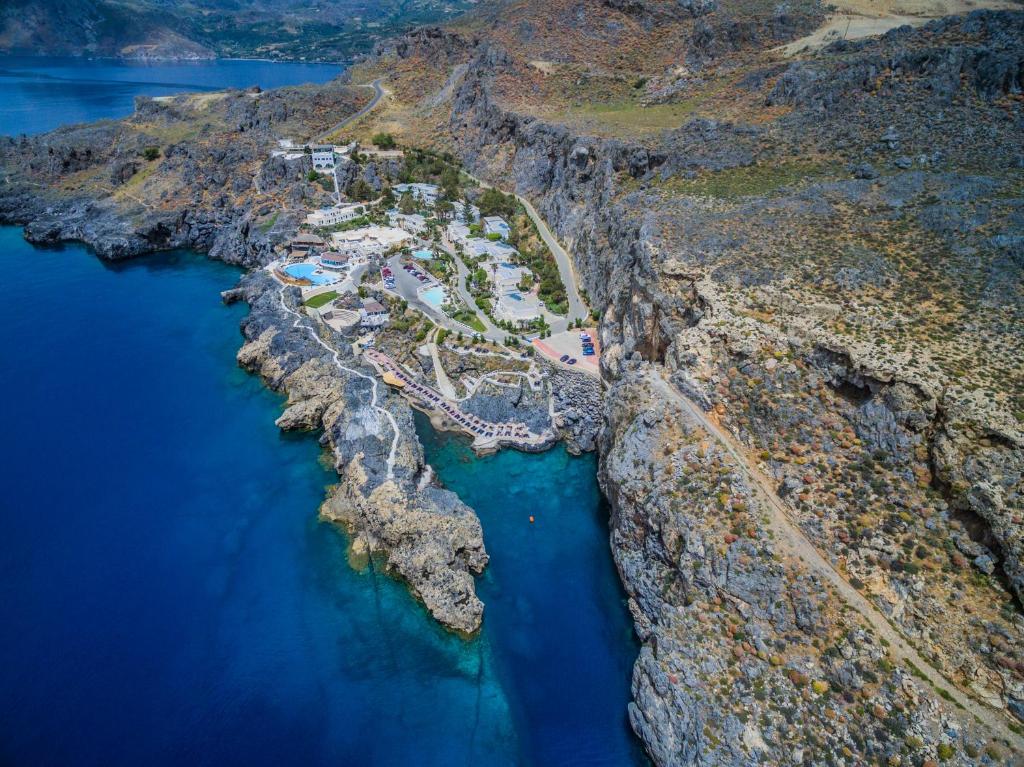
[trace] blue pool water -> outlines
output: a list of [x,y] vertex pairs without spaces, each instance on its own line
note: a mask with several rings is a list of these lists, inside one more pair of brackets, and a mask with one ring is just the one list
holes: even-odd
[[[234,364],[244,306],[223,307],[217,293],[235,283],[239,271],[181,251],[108,266],[77,245],[45,251],[28,246],[14,228],[0,228],[0,345],[0,414],[9,435],[0,448],[5,481],[0,510],[0,763],[15,765],[632,765],[642,761],[625,721],[629,674],[636,650],[608,551],[606,517],[595,485],[593,457],[573,459],[560,449],[539,455],[504,453],[478,462],[460,440],[435,435],[420,421],[428,455],[442,479],[480,510],[492,563],[478,584],[487,611],[482,635],[468,642],[443,631],[403,587],[372,566],[357,573],[347,564],[344,535],[317,520],[316,509],[333,474],[321,466],[316,436],[283,436],[273,424],[283,401]],[[41,297],[59,301],[60,311],[39,311]]]
[[158,96],[190,91],[216,90],[228,87],[242,88],[257,85],[267,88],[311,82],[325,82],[341,74],[343,67],[335,64],[241,60],[223,60],[192,62],[127,62],[104,59],[93,60],[74,58],[0,56],[0,134],[37,133],[51,130],[63,124],[126,116],[132,112],[134,98],[139,95]]
[[425,249],[417,250],[412,252],[415,259],[422,260],[430,260],[434,258],[434,254],[432,250]]
[[290,264],[283,269],[289,275],[298,279],[304,279],[308,280],[315,285],[324,285],[331,284],[339,280],[339,275],[335,273],[325,273],[315,274],[318,268],[316,265],[308,263]]
[[419,298],[426,303],[431,306],[438,309],[443,305],[445,297],[445,290],[440,286],[434,286],[420,291],[418,294]]

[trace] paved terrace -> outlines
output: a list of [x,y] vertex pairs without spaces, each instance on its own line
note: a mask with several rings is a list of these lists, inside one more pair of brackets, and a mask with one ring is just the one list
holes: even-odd
[[375,349],[368,349],[363,353],[366,358],[381,375],[390,374],[385,380],[392,377],[399,382],[399,387],[418,405],[425,410],[439,413],[455,423],[474,438],[474,447],[480,449],[507,446],[529,449],[546,445],[553,437],[548,430],[540,434],[533,434],[525,423],[519,422],[491,423],[471,414],[466,413],[431,387],[418,383],[389,356]]

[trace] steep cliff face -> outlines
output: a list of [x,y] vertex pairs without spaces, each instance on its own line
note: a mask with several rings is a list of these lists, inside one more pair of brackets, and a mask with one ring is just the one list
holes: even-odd
[[[750,66],[735,79],[756,123],[697,117],[652,139],[597,137],[514,106],[535,67],[485,39],[457,53],[432,54],[453,72],[448,128],[454,148],[474,172],[528,196],[571,251],[584,289],[601,314],[602,366],[608,391],[600,477],[613,509],[613,547],[644,647],[634,675],[633,725],[658,764],[865,762],[883,758],[969,758],[980,742],[890,665],[864,625],[832,609],[802,610],[792,596],[835,607],[827,588],[794,566],[763,526],[763,511],[728,457],[679,410],[667,407],[658,379],[700,405],[744,447],[745,459],[771,480],[799,529],[943,674],[991,705],[1024,714],[1021,541],[1023,448],[1018,367],[1004,349],[1020,349],[1020,171],[1013,152],[1024,125],[1019,104],[1023,15],[979,13],[860,43],[840,44],[808,62]],[[829,719],[805,731],[796,725],[824,709]],[[869,711],[859,701],[876,695],[881,710]],[[979,287],[978,302],[963,294],[967,285]],[[900,711],[901,724],[890,723],[884,710]]]

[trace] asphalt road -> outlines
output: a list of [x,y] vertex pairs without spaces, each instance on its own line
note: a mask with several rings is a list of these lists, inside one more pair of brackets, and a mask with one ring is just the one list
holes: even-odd
[[345,118],[334,126],[315,137],[313,142],[320,142],[326,140],[326,138],[339,132],[353,122],[359,119],[376,107],[385,92],[381,85],[382,79],[381,77],[369,84],[364,84],[358,87],[372,87],[374,90],[374,97],[367,105],[355,113]]
[[[565,288],[569,305],[568,313],[565,319],[549,322],[552,332],[563,332],[577,319],[587,320],[589,312],[579,292],[578,285],[571,259],[529,201],[516,193],[511,192],[523,205],[528,215],[536,226],[542,240],[551,251],[555,258],[561,280]],[[468,176],[485,188],[498,188],[467,172]]]

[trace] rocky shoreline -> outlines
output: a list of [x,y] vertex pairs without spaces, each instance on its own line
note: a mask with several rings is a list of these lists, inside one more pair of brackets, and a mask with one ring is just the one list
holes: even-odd
[[[283,430],[321,431],[321,445],[331,453],[338,480],[320,509],[321,518],[346,528],[355,558],[371,556],[404,581],[438,621],[456,632],[471,634],[480,628],[484,606],[476,595],[474,579],[488,562],[479,519],[455,494],[438,486],[426,465],[408,402],[375,379],[373,370],[352,355],[350,340],[303,311],[298,289],[280,286],[262,267],[274,258],[274,248],[301,220],[301,208],[274,214],[272,230],[257,223],[267,206],[244,198],[252,182],[243,181],[248,166],[264,192],[302,187],[305,174],[260,151],[269,147],[266,132],[281,114],[273,107],[265,123],[245,93],[229,95],[228,114],[239,112],[255,141],[201,148],[188,142],[168,148],[161,172],[184,171],[181,204],[158,209],[129,195],[42,191],[29,183],[8,185],[0,194],[0,223],[22,226],[26,240],[45,248],[69,241],[83,242],[104,260],[117,261],[167,249],[187,248],[248,270],[237,287],[222,294],[225,302],[245,301],[251,311],[242,324],[244,343],[238,353],[238,365],[261,377],[269,388],[287,395],[286,408],[276,423]],[[67,174],[93,167],[110,168],[112,178],[130,178],[139,171],[131,149],[145,144],[115,123],[61,130],[37,138],[7,139],[0,150],[29,176],[41,172],[58,184]],[[593,448],[599,423],[571,406],[588,402],[585,385],[553,386],[568,414],[563,433],[573,451]],[[180,119],[178,109],[141,98],[132,120]],[[520,400],[498,387],[486,398],[488,411],[516,413]],[[381,184],[373,162],[363,169],[362,179]],[[548,418],[548,396],[534,404]],[[116,135],[121,149],[111,157],[109,147]],[[549,377],[570,380],[568,373],[551,370]],[[227,181],[233,195],[218,190]]]

